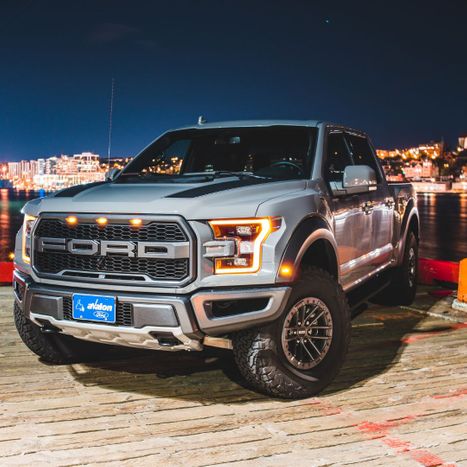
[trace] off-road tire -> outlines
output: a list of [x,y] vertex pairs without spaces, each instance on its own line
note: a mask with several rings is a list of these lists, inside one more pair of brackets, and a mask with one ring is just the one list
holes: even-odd
[[389,285],[372,299],[371,301],[378,304],[387,306],[408,305],[412,304],[415,298],[417,288],[418,270],[418,242],[414,233],[410,231],[407,236],[402,263],[400,266],[391,271],[391,281]]
[[38,326],[25,316],[16,302],[14,305],[14,319],[16,328],[22,340],[27,347],[45,362],[55,364],[60,364],[81,362],[90,360],[97,355],[96,348],[99,344],[85,342],[63,334],[53,334],[43,333]]
[[[322,269],[311,267],[302,273],[301,278],[295,283],[283,313],[277,320],[263,327],[250,329],[239,332],[232,336],[234,357],[241,374],[252,387],[261,392],[271,396],[290,399],[306,398],[317,394],[325,388],[333,379],[340,369],[345,359],[350,341],[351,331],[350,311],[346,297],[341,287],[332,275]],[[303,299],[308,297],[313,297],[322,301],[327,307],[332,317],[332,337],[329,349],[324,357],[315,367],[305,370],[298,369],[289,362],[282,347],[281,338],[283,328],[287,315],[292,308]]]

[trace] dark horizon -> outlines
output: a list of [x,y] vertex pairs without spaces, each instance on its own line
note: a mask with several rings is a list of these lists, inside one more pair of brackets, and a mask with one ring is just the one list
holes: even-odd
[[442,138],[453,148],[458,137],[467,131],[466,113],[467,37],[465,27],[467,4],[461,1],[376,4],[372,2],[334,2],[329,5],[301,0],[290,2],[268,1],[221,1],[156,3],[145,1],[108,0],[73,3],[51,0],[5,0],[0,7],[0,43],[2,72],[0,76],[0,161],[28,159],[90,150],[104,156],[107,152],[108,117],[111,80],[116,80],[112,153],[115,157],[135,154],[165,130],[196,122],[198,115],[204,115],[209,121],[248,119],[322,119],[350,125],[368,131],[377,149],[413,146]]

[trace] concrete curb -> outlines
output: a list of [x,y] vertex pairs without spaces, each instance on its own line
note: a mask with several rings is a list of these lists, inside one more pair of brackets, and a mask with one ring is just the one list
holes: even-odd
[[452,304],[452,308],[458,311],[460,311],[466,313],[467,313],[467,303],[462,302],[457,299],[455,299]]
[[439,300],[434,304],[427,310],[416,308],[412,306],[402,306],[399,308],[435,317],[440,318],[447,321],[459,323],[465,323],[467,320],[466,310],[459,311],[453,307],[453,302],[455,301],[455,297],[452,294]]

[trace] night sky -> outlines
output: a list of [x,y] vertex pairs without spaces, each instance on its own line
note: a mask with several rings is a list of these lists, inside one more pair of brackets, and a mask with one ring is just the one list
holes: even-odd
[[210,121],[260,118],[325,119],[367,130],[378,148],[409,146],[443,137],[453,146],[458,135],[467,131],[467,4],[465,0],[385,2],[381,1],[230,1],[216,0],[164,1],[82,0],[78,1],[0,0],[0,160],[13,160],[92,150],[105,156],[107,149],[108,116],[111,78],[116,80],[112,154],[116,156],[133,155],[166,129],[193,123],[201,113]]

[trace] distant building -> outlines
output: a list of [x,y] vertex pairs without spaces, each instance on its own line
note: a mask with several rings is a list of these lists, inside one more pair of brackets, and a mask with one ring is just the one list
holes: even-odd
[[11,178],[18,177],[20,173],[20,164],[17,162],[8,162],[8,178]]
[[37,161],[38,165],[38,174],[40,175],[44,175],[45,173],[45,159],[41,158],[40,157]]
[[78,173],[85,172],[92,172],[100,167],[100,156],[96,154],[89,152],[85,152],[73,155],[73,161],[76,165],[76,169]]
[[436,177],[438,174],[438,170],[436,166],[431,162],[430,160],[416,163],[407,163],[402,169],[404,174],[407,179],[419,180],[424,179],[430,179]]
[[458,138],[458,149],[459,153],[461,151],[467,150],[467,134],[466,136],[462,136]]

